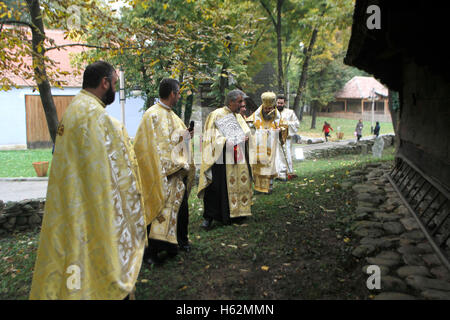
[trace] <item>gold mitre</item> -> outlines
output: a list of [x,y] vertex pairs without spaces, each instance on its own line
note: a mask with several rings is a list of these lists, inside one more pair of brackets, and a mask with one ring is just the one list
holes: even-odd
[[274,92],[264,92],[261,96],[261,98],[263,106],[273,106],[275,105],[276,95]]

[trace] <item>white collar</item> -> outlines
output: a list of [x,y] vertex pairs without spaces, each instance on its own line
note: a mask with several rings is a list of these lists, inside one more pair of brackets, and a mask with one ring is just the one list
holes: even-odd
[[159,104],[163,107],[169,110],[171,110],[171,107],[168,106],[161,101],[158,101]]

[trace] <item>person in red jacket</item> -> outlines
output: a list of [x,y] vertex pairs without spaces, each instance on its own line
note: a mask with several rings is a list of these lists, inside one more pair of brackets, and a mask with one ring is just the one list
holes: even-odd
[[330,125],[330,124],[325,121],[324,122],[324,123],[322,131],[323,131],[325,136],[326,142],[328,141],[328,137],[330,137],[330,128],[333,132],[334,131]]

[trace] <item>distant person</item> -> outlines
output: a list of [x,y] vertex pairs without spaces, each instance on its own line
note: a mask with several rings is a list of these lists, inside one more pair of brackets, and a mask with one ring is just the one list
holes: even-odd
[[244,119],[245,120],[247,116],[246,117],[247,110],[245,105],[241,107],[240,106],[239,113]]
[[[123,133],[113,122],[104,109],[115,100],[115,89],[118,78],[116,71],[109,63],[98,61],[86,67],[83,76],[83,88],[71,101],[58,127],[48,185],[45,209],[29,299],[45,300],[49,299],[92,300],[115,300],[127,298],[133,289],[141,267],[146,240],[145,221],[138,184]],[[160,179],[155,179],[156,185]]]
[[358,143],[359,142],[362,136],[363,124],[362,119],[359,119],[359,120],[356,126],[355,131],[357,139]]
[[285,96],[281,94],[277,96],[277,108],[280,114],[281,119],[280,124],[282,126],[287,126],[287,132],[281,132],[287,135],[284,144],[279,143],[276,155],[276,166],[278,175],[277,179],[284,181],[292,179],[297,177],[293,170],[292,153],[292,141],[296,134],[300,126],[300,123],[294,111],[286,106],[286,101]]
[[334,131],[330,124],[328,122],[324,121],[324,123],[322,131],[323,131],[325,136],[326,142],[328,142],[328,137],[330,137],[330,128],[333,132]]
[[376,125],[374,129],[374,133],[377,138],[379,136],[380,128],[379,122],[377,120]]

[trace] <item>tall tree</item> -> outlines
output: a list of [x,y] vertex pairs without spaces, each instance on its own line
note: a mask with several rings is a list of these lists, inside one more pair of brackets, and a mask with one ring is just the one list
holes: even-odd
[[[56,50],[69,45],[59,46],[45,35],[45,26],[52,28],[66,30],[66,37],[75,38],[92,28],[102,30],[108,25],[116,22],[110,10],[106,11],[104,6],[99,7],[95,1],[67,0],[26,0],[26,2],[10,2],[8,7],[4,2],[0,0],[0,53],[0,84],[2,90],[8,90],[16,84],[11,80],[10,74],[26,79],[34,81],[39,91],[45,114],[51,139],[55,141],[58,122],[56,110],[51,91],[51,86],[60,87],[64,82],[57,80],[61,76],[68,73],[60,70],[46,54],[50,50]],[[108,39],[108,46],[116,42],[115,34],[109,34]],[[76,26],[72,25],[73,18],[79,22]],[[84,45],[75,42],[73,45]],[[31,63],[27,62],[30,57],[32,59]]]
[[[278,91],[281,93],[285,93],[284,86],[283,58],[282,41],[282,11],[284,0],[276,0],[276,7],[275,14],[272,13],[272,9],[270,8],[269,1],[260,0],[261,5],[267,13],[268,16],[272,22],[276,33],[277,55],[277,62],[278,70],[277,68],[278,73],[277,77],[278,85]],[[276,14],[276,20],[275,16]]]

